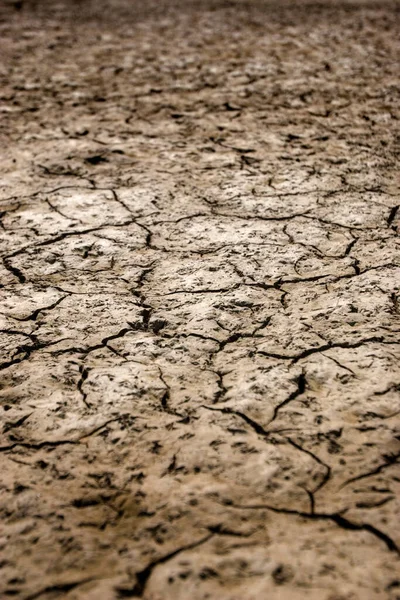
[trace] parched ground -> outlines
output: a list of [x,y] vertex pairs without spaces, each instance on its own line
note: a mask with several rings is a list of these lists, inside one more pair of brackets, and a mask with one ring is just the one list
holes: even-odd
[[263,0],[141,2],[137,0],[3,2],[0,9],[1,275],[1,392],[0,597],[21,600],[116,600],[126,598],[153,600],[392,600],[400,599],[399,461],[400,369],[398,170],[400,3],[393,1],[271,3]]

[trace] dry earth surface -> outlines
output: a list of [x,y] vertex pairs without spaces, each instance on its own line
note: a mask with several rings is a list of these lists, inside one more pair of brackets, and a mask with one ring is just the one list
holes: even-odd
[[262,0],[146,2],[123,0],[2,2],[0,10],[1,79],[1,396],[0,597],[21,600],[114,600],[133,597],[149,600],[395,600],[400,598],[399,459],[400,326],[397,287],[399,272],[399,204],[395,156],[399,138],[399,2],[270,2]]

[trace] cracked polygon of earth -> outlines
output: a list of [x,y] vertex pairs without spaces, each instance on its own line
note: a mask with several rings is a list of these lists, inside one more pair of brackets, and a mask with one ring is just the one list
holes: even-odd
[[234,287],[226,289],[199,293],[193,293],[186,291],[175,293],[165,299],[155,296],[151,296],[151,302],[157,316],[167,322],[167,327],[177,329],[182,333],[188,334],[192,333],[222,339],[228,336],[226,332],[243,331],[249,333],[264,322],[280,305],[279,298],[280,294],[273,290],[265,291],[246,286]]

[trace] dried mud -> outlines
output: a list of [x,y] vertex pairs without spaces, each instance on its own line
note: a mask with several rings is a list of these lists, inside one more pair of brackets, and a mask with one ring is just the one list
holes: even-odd
[[189,2],[30,2],[1,4],[1,283],[1,400],[0,597],[22,600],[143,598],[147,600],[384,600],[400,598],[399,444],[399,207],[396,157],[399,135],[399,2],[270,2],[248,0]]

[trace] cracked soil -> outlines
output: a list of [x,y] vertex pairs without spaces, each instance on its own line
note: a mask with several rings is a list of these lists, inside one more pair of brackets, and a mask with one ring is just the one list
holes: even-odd
[[0,598],[23,600],[116,600],[126,598],[153,600],[396,600],[400,599],[399,461],[400,328],[398,291],[400,215],[398,189],[400,3],[396,0],[334,0],[284,2],[261,0],[80,0],[3,0],[0,7],[1,50],[0,87],[1,384]]

